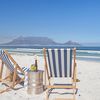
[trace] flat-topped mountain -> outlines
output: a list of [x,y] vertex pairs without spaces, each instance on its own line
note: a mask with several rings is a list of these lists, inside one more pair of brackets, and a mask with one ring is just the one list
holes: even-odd
[[6,43],[4,44],[11,45],[47,45],[52,44],[50,45],[55,44],[56,44],[52,39],[45,37],[19,37],[15,39],[8,43]]
[[4,45],[81,45],[79,43],[75,42],[69,41],[65,43],[60,44],[62,43],[58,43],[47,37],[21,37],[23,36],[19,37],[15,39],[14,39],[10,42],[3,44]]

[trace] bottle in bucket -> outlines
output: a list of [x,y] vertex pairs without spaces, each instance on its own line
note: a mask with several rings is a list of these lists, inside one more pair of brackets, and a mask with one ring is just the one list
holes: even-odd
[[30,68],[31,71],[37,71],[38,70],[37,65],[37,60],[35,58],[35,64],[32,64]]

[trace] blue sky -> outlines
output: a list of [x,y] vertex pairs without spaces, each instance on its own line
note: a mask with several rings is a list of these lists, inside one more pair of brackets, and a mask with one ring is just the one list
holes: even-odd
[[58,42],[65,42],[69,40],[71,40],[81,42],[100,42],[100,0],[0,0],[0,43],[10,41],[10,40],[19,36],[42,36],[49,37]]

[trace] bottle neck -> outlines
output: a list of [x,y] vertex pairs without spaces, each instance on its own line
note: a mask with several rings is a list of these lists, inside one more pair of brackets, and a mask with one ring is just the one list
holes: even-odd
[[36,69],[37,71],[38,69],[37,66],[38,68],[37,63],[37,59],[35,59],[35,63]]

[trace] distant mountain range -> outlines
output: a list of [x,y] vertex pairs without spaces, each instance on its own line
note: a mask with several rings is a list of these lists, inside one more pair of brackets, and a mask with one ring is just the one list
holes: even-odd
[[58,43],[51,39],[47,37],[21,37],[23,36],[19,37],[15,39],[14,39],[10,42],[2,44],[3,45],[81,45],[79,43],[71,41],[68,41],[64,43]]

